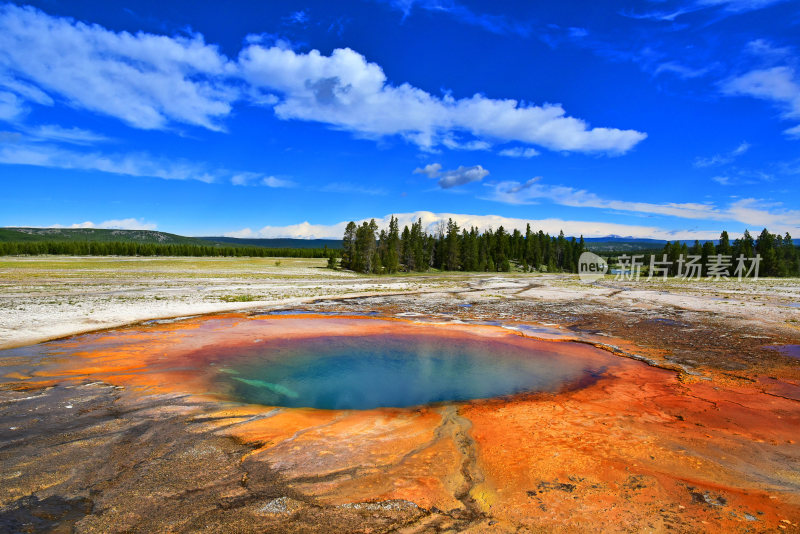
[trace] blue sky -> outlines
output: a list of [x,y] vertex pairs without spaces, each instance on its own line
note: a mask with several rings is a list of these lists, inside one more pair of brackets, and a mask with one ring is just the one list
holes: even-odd
[[51,0],[26,4],[0,4],[0,225],[148,228],[188,235],[229,235],[245,237],[340,237],[346,221],[399,215],[403,224],[420,216],[431,230],[441,218],[452,217],[463,226],[525,228],[589,236],[617,235],[669,239],[714,239],[722,228],[734,235],[763,228],[800,237],[800,2],[793,0],[691,0],[579,2],[462,2],[455,0],[369,0],[346,2],[93,2]]

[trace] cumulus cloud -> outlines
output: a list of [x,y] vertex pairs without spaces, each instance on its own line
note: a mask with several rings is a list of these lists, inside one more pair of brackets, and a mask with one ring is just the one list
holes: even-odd
[[[67,18],[53,17],[31,7],[8,5],[0,6],[0,79],[1,86],[25,99],[52,104],[51,95],[73,107],[89,110],[118,118],[137,128],[152,129],[164,128],[172,122],[194,125],[215,130],[222,129],[219,119],[229,114],[237,91],[223,79],[233,73],[236,67],[213,46],[205,43],[201,35],[168,37],[144,33],[114,32],[95,24],[87,24]],[[3,83],[2,78],[11,78],[14,84]]]
[[424,174],[431,178],[435,178],[439,175],[442,168],[442,165],[438,163],[427,164],[425,167],[415,169],[413,174]]
[[[613,235],[671,240],[715,239],[719,238],[719,229],[699,230],[670,230],[654,226],[632,225],[592,221],[576,221],[553,218],[547,219],[526,219],[505,217],[497,215],[478,215],[417,211],[417,212],[393,214],[398,220],[400,227],[409,226],[421,218],[424,230],[430,233],[436,232],[441,222],[451,219],[463,228],[477,227],[481,232],[491,228],[495,230],[500,226],[509,231],[516,229],[524,232],[529,223],[534,231],[540,230],[552,234],[557,234],[562,230],[569,236],[601,237]],[[268,226],[255,230],[248,228],[224,234],[230,237],[253,238],[341,239],[348,221],[343,221],[331,224],[312,224],[308,222],[284,226]],[[391,214],[374,218],[381,229],[388,226]],[[360,224],[371,219],[363,219],[355,222]]]
[[87,221],[80,223],[76,223],[66,226],[57,224],[46,227],[53,228],[68,228],[72,229],[85,228],[114,229],[141,230],[157,230],[157,223],[147,222],[142,219],[132,218],[118,219],[104,221],[100,223],[95,223],[91,221]]
[[391,84],[381,67],[350,48],[336,49],[327,57],[318,51],[298,52],[281,42],[268,46],[263,39],[250,38],[235,60],[226,57],[215,45],[207,44],[201,35],[168,36],[143,33],[114,32],[98,25],[46,14],[34,8],[3,5],[0,9],[0,119],[15,120],[26,113],[26,104],[54,105],[58,103],[111,116],[141,129],[166,129],[180,123],[215,130],[224,130],[224,121],[237,101],[247,98],[251,104],[272,107],[278,119],[316,122],[369,139],[399,136],[429,151],[441,146],[453,149],[484,150],[499,142],[513,141],[560,151],[624,154],[647,136],[637,130],[590,126],[585,120],[569,116],[560,104],[537,105],[512,99],[494,99],[478,94],[462,98],[435,96],[408,83]]
[[[281,100],[273,107],[278,118],[319,122],[369,138],[398,135],[424,148],[429,149],[448,142],[455,143],[474,141],[514,141],[565,151],[624,153],[645,138],[646,134],[637,131],[598,127],[592,128],[584,121],[567,115],[565,110],[558,104],[533,105],[511,99],[491,99],[479,94],[459,100],[450,96],[438,97],[408,84],[392,85],[379,65],[367,61],[364,56],[348,48],[334,50],[328,57],[315,50],[302,54],[281,46],[266,47],[260,44],[251,44],[240,53],[239,60],[243,77],[255,88],[278,96]],[[470,136],[476,139],[460,140],[457,136]]]
[[485,169],[480,165],[470,166],[460,166],[456,169],[446,171],[442,171],[442,164],[434,163],[414,170],[414,174],[424,174],[431,178],[438,178],[438,185],[445,189],[480,181],[490,173]]
[[439,176],[438,184],[443,188],[450,188],[481,180],[490,173],[480,165],[468,167],[460,166],[456,169],[444,172]]

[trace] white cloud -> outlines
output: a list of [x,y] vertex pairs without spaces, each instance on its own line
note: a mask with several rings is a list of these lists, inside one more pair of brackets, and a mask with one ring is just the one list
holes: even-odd
[[768,203],[752,198],[744,198],[733,203],[724,210],[720,217],[724,219],[738,221],[755,228],[768,228],[771,232],[788,233],[797,234],[800,229],[800,210],[783,208],[779,203]]
[[687,203],[674,203],[656,204],[652,203],[612,200],[604,199],[589,191],[561,185],[550,185],[541,183],[541,176],[522,183],[514,181],[505,181],[495,184],[492,188],[490,199],[510,204],[530,204],[543,199],[561,205],[573,207],[586,207],[636,212],[696,219],[709,219],[714,217],[714,207],[709,204]]
[[413,8],[417,7],[426,11],[446,14],[453,17],[461,22],[478,27],[495,34],[515,34],[525,38],[534,30],[531,24],[511,19],[505,16],[477,12],[452,0],[383,0],[393,7],[403,12],[403,19],[409,16]]
[[95,223],[91,221],[87,221],[80,223],[76,223],[66,226],[56,224],[47,227],[51,228],[71,228],[69,229],[86,228],[113,229],[144,230],[157,230],[157,223],[147,222],[142,219],[130,218],[120,219],[109,220],[99,223]]
[[330,225],[311,224],[307,221],[302,223],[284,226],[265,226],[257,231],[247,228],[240,230],[230,232],[223,234],[228,237],[247,238],[287,238],[310,239],[341,238],[347,223],[347,221]]
[[308,24],[309,18],[308,14],[306,10],[300,10],[290,14],[288,17],[284,17],[284,21],[290,24],[297,24],[303,26],[305,26],[307,22]]
[[698,68],[692,68],[674,61],[668,61],[659,64],[653,71],[653,75],[657,76],[663,73],[670,73],[675,75],[682,79],[692,79],[704,76],[712,70],[713,66]]
[[706,167],[710,167],[722,165],[730,163],[740,156],[747,152],[751,146],[748,142],[741,142],[736,148],[729,152],[724,154],[716,154],[710,157],[699,157],[695,159],[694,166],[703,168]]
[[431,178],[438,178],[438,182],[439,186],[446,189],[474,182],[480,181],[490,173],[480,165],[466,167],[461,165],[457,169],[442,171],[442,164],[434,163],[414,170],[414,174],[424,174]]
[[267,176],[262,178],[260,182],[262,185],[273,188],[290,188],[296,186],[295,182],[288,180],[276,178],[275,176]]
[[[541,230],[552,235],[562,230],[569,236],[600,237],[614,235],[671,240],[679,239],[694,240],[718,239],[720,230],[716,228],[709,230],[670,230],[652,226],[632,225],[592,221],[575,221],[552,218],[548,219],[530,219],[512,218],[495,215],[477,215],[416,211],[418,212],[394,214],[397,218],[401,229],[421,219],[425,230],[431,234],[437,230],[439,223],[452,219],[461,227],[469,228],[473,226],[477,227],[482,231],[491,228],[495,230],[500,226],[509,231],[516,229],[524,232],[528,223],[535,232]],[[266,226],[256,231],[249,228],[226,233],[228,237],[254,238],[341,239],[348,221],[343,221],[332,224],[312,224],[308,222],[284,226]],[[374,218],[381,229],[388,227],[390,215]],[[370,219],[355,221],[359,224]]]
[[499,152],[499,155],[508,157],[523,158],[531,158],[539,155],[540,154],[537,150],[532,148],[515,147],[513,148],[504,149]]
[[[785,66],[779,66],[766,69],[758,69],[750,71],[740,76],[732,78],[723,83],[722,88],[723,93],[730,95],[743,96],[749,96],[770,101],[778,105],[783,110],[785,119],[800,119],[800,81],[793,68]],[[786,131],[790,136],[794,135],[795,128],[800,128],[799,125]]]
[[[213,46],[204,43],[202,36],[172,37],[142,33],[113,32],[98,25],[87,24],[70,19],[50,16],[34,8],[2,5],[0,13],[0,85],[32,101],[32,91],[38,91],[38,104],[53,95],[72,106],[97,112],[118,118],[135,127],[147,129],[165,128],[172,122],[194,125],[215,130],[221,129],[219,119],[229,114],[232,102],[237,96],[237,91],[224,81],[224,77],[234,73],[236,67]],[[16,84],[3,83],[2,78],[12,78]],[[27,94],[21,89],[22,85],[28,88]]]
[[194,163],[155,158],[145,153],[133,154],[106,154],[94,152],[80,152],[44,145],[39,146],[21,144],[15,145],[0,146],[0,163],[24,165],[53,168],[97,171],[122,175],[148,177],[177,180],[197,180],[210,183],[218,180],[218,177]]
[[442,168],[442,165],[438,163],[427,164],[425,167],[415,169],[413,174],[424,174],[431,178],[435,178],[439,175]]
[[323,192],[340,193],[345,193],[347,194],[352,193],[375,196],[387,195],[387,191],[385,189],[377,187],[372,187],[359,185],[347,182],[332,182],[318,189]]
[[[775,204],[769,204],[754,198],[741,199],[723,208],[711,203],[652,203],[646,202],[606,199],[586,190],[560,185],[550,185],[541,183],[541,176],[522,183],[514,181],[505,181],[493,185],[488,199],[511,204],[533,204],[541,200],[547,200],[555,204],[571,207],[590,208],[673,217],[696,220],[717,221],[733,221],[756,227],[767,227],[773,231],[797,233],[800,223],[800,210],[786,210]],[[718,183],[722,183],[728,178],[719,177]]]
[[476,151],[481,150],[485,151],[491,149],[492,146],[490,142],[480,140],[464,141],[460,141],[453,138],[452,136],[447,135],[442,138],[441,144],[446,147],[453,150],[469,150]]
[[229,182],[235,185],[259,185],[269,187],[294,187],[294,182],[255,172],[235,172],[225,169],[211,169],[199,163],[171,158],[155,157],[147,153],[116,153],[86,152],[56,147],[48,144],[26,143],[18,143],[0,144],[0,164],[27,165],[40,167],[103,172],[120,175],[142,177],[151,177],[172,180],[194,180],[210,183]]
[[28,135],[31,140],[38,141],[52,141],[80,145],[90,145],[98,143],[111,141],[108,137],[91,131],[74,127],[72,128],[65,128],[58,125],[49,125],[45,124],[30,128],[22,128]]
[[11,122],[16,121],[27,113],[27,111],[24,100],[14,93],[0,90],[0,120]]
[[274,176],[268,176],[261,173],[253,172],[241,172],[235,174],[230,178],[230,182],[234,185],[245,186],[255,186],[259,185],[274,188],[291,188],[296,186],[296,183],[290,180],[278,178]]
[[775,4],[781,3],[788,0],[696,0],[693,2],[687,2],[681,6],[667,11],[650,12],[641,14],[628,13],[624,12],[623,15],[638,19],[649,19],[674,22],[680,16],[709,8],[718,7],[731,14],[735,14],[744,13],[765,8]]
[[[243,77],[256,89],[278,95],[281,99],[274,109],[278,118],[320,122],[368,138],[398,135],[426,149],[447,143],[483,149],[489,141],[515,141],[563,151],[624,153],[644,139],[646,134],[636,131],[611,128],[590,128],[586,122],[566,115],[565,110],[558,104],[533,105],[510,99],[491,99],[478,94],[468,98],[456,99],[451,96],[437,97],[406,83],[396,86],[389,83],[381,67],[349,48],[335,50],[328,57],[315,50],[305,53],[299,53],[282,46],[265,47],[260,44],[251,44],[239,54]],[[462,139],[458,136],[471,136],[475,139]],[[478,145],[468,145],[472,141],[479,141]]]
[[800,125],[798,125],[785,130],[784,129],[784,133],[790,137],[794,139],[800,139]]
[[726,93],[734,95],[746,95],[773,101],[784,105],[788,117],[800,117],[800,85],[795,79],[795,71],[789,67],[781,66],[767,69],[756,69],[729,80],[723,85],[723,89]]
[[745,12],[762,9],[775,4],[781,3],[787,0],[697,0],[696,4],[699,6],[719,6],[724,7],[725,10],[736,13]]
[[456,169],[443,172],[439,178],[438,183],[442,188],[450,188],[478,181],[480,181],[490,173],[480,165],[466,167],[460,166]]
[[26,112],[25,101],[52,106],[55,101],[117,118],[132,126],[145,129],[164,129],[180,123],[220,131],[235,102],[246,95],[253,104],[273,107],[278,119],[313,121],[371,139],[398,135],[428,151],[440,146],[454,149],[487,150],[493,143],[513,141],[563,151],[624,154],[647,136],[635,130],[589,126],[584,120],[568,116],[561,104],[536,105],[511,99],[491,99],[480,94],[458,99],[448,95],[439,97],[406,83],[391,85],[381,67],[349,48],[336,49],[328,57],[315,50],[305,53],[293,51],[283,42],[268,47],[261,39],[251,39],[234,62],[197,34],[188,37],[120,32],[66,18],[50,16],[34,8],[2,4],[0,14],[0,117],[15,121]]
[[746,44],[745,51],[754,56],[764,63],[771,64],[781,63],[791,56],[793,52],[791,48],[777,46],[771,41],[764,39],[755,39]]

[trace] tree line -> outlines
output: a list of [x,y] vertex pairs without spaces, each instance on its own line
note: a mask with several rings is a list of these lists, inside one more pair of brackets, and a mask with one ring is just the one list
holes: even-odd
[[[482,233],[476,227],[462,228],[450,218],[446,224],[442,221],[433,233],[429,234],[423,229],[421,218],[400,232],[398,219],[391,217],[388,229],[379,229],[374,220],[357,225],[351,221],[346,227],[343,237],[341,267],[358,272],[379,274],[402,272],[423,272],[432,268],[449,271],[510,272],[514,263],[522,271],[577,272],[578,257],[586,249],[583,237],[578,240],[564,237],[563,231],[556,237],[540,231],[534,233],[528,224],[525,234],[516,229],[509,233],[501,226],[495,231],[490,229]],[[334,266],[336,262],[331,260],[328,266]]]
[[17,255],[46,255],[105,256],[177,256],[200,257],[281,257],[304,258],[324,258],[336,253],[325,248],[302,249],[296,248],[231,247],[209,245],[120,242],[110,242],[78,241],[74,242],[54,241],[43,241],[39,242],[0,242],[0,256]]
[[755,240],[746,229],[742,237],[731,242],[727,231],[722,231],[718,244],[708,241],[702,244],[696,240],[692,246],[676,241],[672,243],[668,242],[664,247],[661,256],[657,255],[656,260],[661,260],[665,254],[668,261],[672,263],[669,269],[669,275],[673,276],[678,274],[678,259],[682,256],[687,259],[689,255],[701,257],[699,262],[702,266],[702,276],[706,276],[709,259],[720,254],[733,264],[726,269],[729,275],[733,274],[737,264],[737,258],[741,255],[749,259],[759,255],[760,259],[758,271],[759,276],[779,277],[792,276],[800,276],[800,251],[794,244],[792,238],[788,232],[783,236],[771,233],[765,228]]

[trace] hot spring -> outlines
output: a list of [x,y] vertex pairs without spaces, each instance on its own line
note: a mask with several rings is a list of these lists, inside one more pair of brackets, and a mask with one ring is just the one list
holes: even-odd
[[[537,393],[554,393],[587,385],[621,360],[606,352],[584,344],[530,339],[496,326],[445,325],[373,318],[268,315],[201,318],[81,336],[14,350],[17,361],[54,362],[58,370],[42,374],[129,384],[152,390],[186,391],[246,404],[332,410],[361,410],[377,408],[400,408]],[[22,366],[18,369],[22,375],[30,371]]]
[[367,409],[381,407],[405,407],[444,402],[482,399],[528,392],[552,392],[596,374],[602,369],[551,351],[529,348],[467,336],[454,339],[428,335],[381,334],[366,336],[326,336],[287,341],[278,340],[229,355],[218,369],[217,384],[233,398],[242,402],[280,406],[328,409]]

